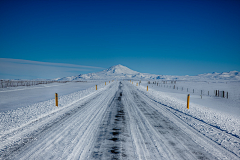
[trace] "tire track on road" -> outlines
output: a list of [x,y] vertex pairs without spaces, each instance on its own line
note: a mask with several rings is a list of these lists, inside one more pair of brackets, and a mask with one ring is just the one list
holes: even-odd
[[99,131],[97,140],[92,155],[92,159],[101,159],[103,160],[108,159],[112,159],[116,160],[121,159],[128,160],[134,159],[134,155],[135,155],[134,149],[132,145],[132,140],[130,139],[129,126],[128,120],[129,118],[127,114],[126,115],[125,107],[122,102],[123,91],[122,88],[122,84],[120,81],[119,85],[118,90],[115,95],[115,97],[109,107],[106,113],[100,126],[99,127]]
[[[105,92],[105,89],[96,94],[90,98],[87,99],[69,106],[70,109],[65,109],[58,113],[52,114],[54,115],[49,115],[31,124],[31,125],[21,129],[20,133],[24,135],[21,139],[26,139],[33,138],[33,140],[26,143],[24,141],[16,142],[11,145],[4,147],[9,150],[4,150],[0,156],[6,159],[53,159],[69,159],[67,158],[75,159],[79,159],[80,155],[83,157],[87,156],[86,148],[91,147],[94,137],[96,126],[101,120],[103,114],[104,114],[109,102],[113,98],[112,93],[116,92],[116,88],[113,84],[108,88],[108,92]],[[90,139],[90,142],[87,140]]]
[[180,121],[187,125],[191,128],[198,132],[208,140],[206,141],[210,141],[216,144],[215,146],[220,151],[216,151],[216,149],[211,149],[205,145],[204,147],[208,148],[209,151],[210,149],[212,153],[217,152],[223,156],[217,156],[220,158],[227,157],[231,157],[231,159],[236,159],[236,157],[240,158],[240,140],[238,135],[231,133],[230,133],[223,129],[217,126],[206,122],[193,116],[178,110],[170,106],[168,106],[164,104],[153,98],[147,93],[138,90],[140,94],[141,94],[148,99],[150,103],[156,104],[158,104],[154,106],[162,106],[160,107],[155,107],[156,110],[163,112],[168,112],[174,116]]
[[156,103],[153,102],[143,94],[136,90],[135,86],[127,84],[128,85],[124,89],[127,93],[126,99],[124,101],[124,105],[128,106],[128,112],[131,118],[131,130],[134,141],[137,147],[138,145],[137,151],[140,159],[212,159],[216,159],[218,158],[208,152],[201,146],[195,142],[190,138],[188,134],[175,124],[165,115],[157,110],[152,106],[156,107]]

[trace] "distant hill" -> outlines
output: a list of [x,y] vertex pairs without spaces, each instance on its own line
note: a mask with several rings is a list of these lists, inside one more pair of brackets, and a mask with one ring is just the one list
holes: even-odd
[[216,80],[240,80],[240,72],[236,71],[232,71],[228,72],[224,72],[220,73],[214,72],[212,73],[200,74],[195,77],[198,77],[199,79],[203,79]]
[[84,74],[81,74],[76,76],[66,77],[56,79],[54,80],[65,81],[72,81],[93,80],[104,80],[123,79],[144,80],[198,80],[202,81],[207,80],[227,80],[240,81],[240,72],[236,71],[234,71],[219,73],[214,72],[212,73],[200,74],[196,76],[187,76],[189,75],[183,76],[179,76],[163,75],[159,75],[144,73],[137,72],[130,69],[129,68],[119,64],[111,67],[107,69],[100,72]]

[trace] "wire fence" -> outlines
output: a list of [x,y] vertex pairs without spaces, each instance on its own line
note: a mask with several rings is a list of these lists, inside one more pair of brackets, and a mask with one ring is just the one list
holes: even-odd
[[[72,81],[51,81],[53,80],[47,81],[39,81],[23,80],[0,80],[0,88],[16,87],[21,86],[31,86],[43,84],[59,83],[63,83],[72,82]],[[73,81],[75,82],[88,82],[86,81]]]
[[150,84],[161,87],[183,91],[194,94],[198,94],[202,97],[203,96],[214,96],[218,97],[227,98],[227,99],[229,98],[229,94],[228,91],[218,90],[210,90],[196,89],[192,87],[185,87],[176,85],[177,83],[177,81],[163,81],[159,82],[155,81],[151,82],[152,81],[148,81],[148,84]]

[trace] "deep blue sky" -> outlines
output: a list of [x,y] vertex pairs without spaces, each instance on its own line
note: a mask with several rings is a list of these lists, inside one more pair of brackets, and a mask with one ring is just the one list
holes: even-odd
[[[107,68],[114,65],[121,64],[140,72],[168,75],[194,75],[211,72],[221,72],[235,70],[240,70],[240,0],[188,0],[184,1],[162,0],[112,0],[106,1],[102,0],[96,1],[61,0],[57,1],[47,0],[16,1],[8,0],[0,0],[0,58],[22,59],[27,60],[45,62],[74,64]],[[100,71],[100,69],[75,72],[73,75],[91,72]]]

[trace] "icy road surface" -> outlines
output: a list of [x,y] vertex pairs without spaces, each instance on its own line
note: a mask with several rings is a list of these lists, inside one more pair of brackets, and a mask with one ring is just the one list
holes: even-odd
[[[44,116],[33,122],[1,134],[0,141],[0,159],[63,159],[80,159],[84,160],[91,159],[116,159],[131,160],[136,159],[159,160],[173,159],[171,160],[184,159],[188,160],[199,159],[239,159],[239,150],[231,150],[231,148],[220,146],[208,136],[193,128],[167,109],[165,105],[155,101],[143,92],[137,89],[137,87],[125,81],[126,82],[115,82],[87,96],[80,101]],[[230,139],[229,141],[240,144],[240,138],[229,134]],[[224,135],[228,134],[221,130],[210,126],[213,132],[220,135]],[[209,127],[207,123],[200,122],[195,118],[196,123],[200,124],[204,127]]]

